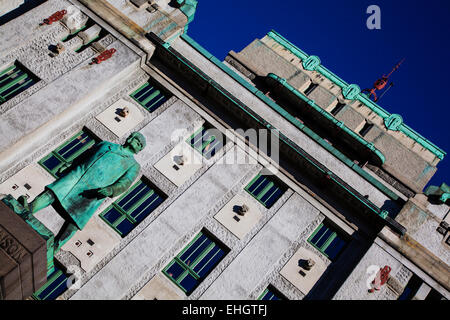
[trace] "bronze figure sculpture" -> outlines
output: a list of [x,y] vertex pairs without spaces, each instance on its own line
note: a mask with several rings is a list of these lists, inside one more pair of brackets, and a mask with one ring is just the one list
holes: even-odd
[[90,156],[78,165],[68,168],[63,176],[45,187],[44,191],[28,204],[26,199],[23,195],[15,201],[10,197],[7,204],[24,219],[50,205],[64,218],[65,222],[59,233],[55,237],[54,248],[56,252],[72,237],[77,230],[82,230],[106,197],[116,197],[128,189],[139,174],[140,166],[133,156],[141,151],[146,145],[145,137],[140,132],[134,132],[129,136],[124,144],[120,145],[105,141],[94,146]]

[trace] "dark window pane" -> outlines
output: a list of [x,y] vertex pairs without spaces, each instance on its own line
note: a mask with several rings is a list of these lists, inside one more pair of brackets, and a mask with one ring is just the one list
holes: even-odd
[[194,251],[207,239],[206,235],[202,234],[180,257],[180,260],[185,261],[192,253]]
[[130,215],[138,221],[140,222],[141,221],[146,217],[154,210],[158,207],[157,206],[163,202],[163,200],[160,196],[155,193],[154,193],[148,198],[131,213]]
[[147,86],[140,90],[135,96],[135,97],[139,102],[143,102],[148,97],[155,92],[155,88],[147,84]]
[[264,179],[262,183],[257,187],[253,193],[254,196],[256,197],[260,196],[259,195],[270,182],[267,178],[264,177]]
[[123,238],[124,237],[134,228],[134,225],[127,219],[125,219],[117,225],[117,229],[121,232]]
[[327,229],[323,236],[315,243],[318,248],[321,248],[333,233],[333,231],[329,229]]
[[118,210],[113,207],[111,209],[106,212],[103,216],[109,223],[114,224],[117,220],[118,218],[122,216],[122,215]]
[[270,291],[267,291],[265,295],[260,299],[263,300],[271,300],[271,299],[273,295]]
[[146,193],[150,191],[150,188],[145,184],[141,182],[137,182],[141,184],[138,186],[132,191],[128,194],[118,203],[121,208],[126,211],[127,211],[143,197]]
[[193,291],[198,284],[198,282],[191,274],[187,274],[184,279],[180,282],[180,285],[186,290],[188,295]]
[[252,183],[250,187],[248,189],[249,192],[253,194],[254,192],[254,191],[259,184],[265,179],[264,176],[260,176],[256,181]]
[[314,236],[311,240],[311,243],[316,244],[323,235],[328,229],[328,228],[322,225],[319,230]]
[[345,241],[337,236],[330,244],[326,249],[324,253],[332,260],[335,260],[336,258],[344,247],[346,243]]
[[9,96],[13,97],[13,96],[17,95],[33,85],[34,81],[31,79],[26,77],[26,78],[14,84],[7,89],[2,92],[1,94],[4,98],[8,98]]
[[185,254],[183,255],[184,259],[181,260],[187,264],[187,265],[191,265],[206,249],[212,242],[211,240],[205,237],[205,239],[195,247],[191,246],[190,250],[191,249],[189,254]]
[[[68,278],[64,273],[61,273],[60,275],[50,282],[46,288],[38,295],[39,298],[43,300],[50,300],[55,299],[63,292],[67,289],[66,283]],[[57,292],[52,294],[52,293],[55,289]],[[61,284],[63,286],[60,288]],[[59,294],[55,296],[58,292]]]
[[167,101],[167,97],[165,96],[159,96],[158,99],[155,99],[150,102],[146,104],[147,109],[151,112],[155,111],[155,110]]
[[203,138],[202,138],[205,131],[205,130],[203,127],[202,130],[193,137],[190,142],[193,147],[199,150],[202,146],[203,142]]
[[93,140],[87,133],[83,132],[77,137],[72,141],[70,142],[60,150],[58,152],[64,159],[68,160],[76,153],[82,149],[85,148],[87,149],[89,145]]
[[223,147],[223,144],[221,140],[217,139],[214,142],[209,145],[209,147],[208,151],[204,154],[207,159],[209,159],[213,157],[216,153],[218,151]]
[[57,166],[61,164],[61,161],[53,155],[51,155],[48,159],[41,163],[48,169],[48,170],[53,171]]
[[37,82],[37,79],[21,65],[16,62],[15,64],[7,68],[0,70],[0,103],[8,100],[19,94]]
[[200,277],[202,277],[206,275],[220,260],[220,259],[224,254],[224,253],[220,248],[216,246],[195,266],[194,271],[197,272]]
[[168,98],[165,92],[159,89],[155,86],[150,83],[148,83],[142,87],[132,94],[132,97],[136,100],[150,112],[154,111],[165,102]]
[[173,278],[175,280],[177,280],[179,277],[185,270],[182,266],[180,266],[178,262],[175,261],[172,265],[171,267],[170,267],[166,270],[167,274]]
[[281,189],[279,188],[277,188],[277,191],[273,194],[270,197],[266,202],[266,207],[269,208],[281,197],[283,193]]
[[68,289],[67,284],[67,280],[68,278],[66,277],[63,282],[62,280],[60,283],[52,293],[48,296],[46,300],[54,300],[56,299]]
[[272,186],[261,198],[261,202],[265,203],[266,201],[267,200],[268,200],[271,195],[275,193],[277,189],[279,189],[278,187],[274,186]]

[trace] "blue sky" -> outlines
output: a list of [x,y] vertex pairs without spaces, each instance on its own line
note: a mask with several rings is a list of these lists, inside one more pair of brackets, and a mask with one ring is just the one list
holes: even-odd
[[[389,71],[402,58],[407,59],[391,79],[395,85],[382,99],[379,104],[388,111],[402,115],[405,123],[445,151],[449,153],[439,165],[437,173],[430,182],[438,186],[443,182],[450,183],[450,138],[448,102],[450,66],[450,1],[446,0],[411,1],[401,0],[372,1],[358,0],[333,0],[311,1],[289,0],[278,1],[268,0],[231,0],[227,1],[209,0],[199,0],[195,19],[189,27],[188,34],[219,59],[223,60],[230,49],[238,52],[256,38],[262,38],[269,30],[274,29],[306,52],[320,57],[322,64],[349,83],[356,83],[362,88],[371,87],[374,81]],[[367,7],[374,4],[381,8],[381,30],[369,30],[366,26],[366,21],[369,16],[366,12]]]

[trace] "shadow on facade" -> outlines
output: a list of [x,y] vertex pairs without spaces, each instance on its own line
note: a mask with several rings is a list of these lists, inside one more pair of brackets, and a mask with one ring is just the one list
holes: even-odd
[[[24,3],[17,8],[0,17],[0,26],[5,24],[14,19],[20,16],[47,1],[48,0],[25,0]],[[45,18],[44,16],[43,19]]]
[[356,233],[352,236],[352,240],[340,255],[338,259],[329,265],[326,271],[304,298],[304,300],[331,300],[354,270],[354,269],[360,262],[371,246],[374,240],[355,232]]

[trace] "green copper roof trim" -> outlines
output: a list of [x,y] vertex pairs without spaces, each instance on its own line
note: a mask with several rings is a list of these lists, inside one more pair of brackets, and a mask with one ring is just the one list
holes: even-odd
[[197,0],[176,0],[176,1],[180,7],[179,9],[185,14],[188,20],[186,25],[185,28],[185,32],[187,31],[188,27],[189,24],[193,21],[195,14],[198,2]]
[[271,73],[266,76],[273,79],[282,85],[296,96],[302,100],[307,103],[319,113],[335,125],[341,128],[345,132],[357,141],[366,147],[374,153],[380,160],[382,164],[385,162],[385,157],[381,151],[376,148],[373,144],[368,142],[346,126],[343,122],[340,121],[317,105],[314,101],[310,99],[293,87],[284,79],[275,74]]
[[[388,118],[392,115],[380,106],[368,98],[368,96],[361,93],[360,87],[354,84],[350,85],[322,65],[315,63],[313,69],[309,61],[310,56],[289,41],[274,30],[272,30],[267,35],[303,61],[304,68],[308,70],[312,69],[318,72],[342,88],[344,97],[351,100],[358,100],[378,115],[384,119]],[[441,149],[402,122],[398,127],[397,130],[403,133],[407,136],[415,141],[435,155],[437,157],[442,160],[447,153]],[[319,57],[313,56],[315,61],[320,61]]]
[[[300,122],[284,109],[261,92],[235,72],[215,57],[185,33],[180,37],[191,45],[195,49],[205,57],[226,73],[265,103],[284,117],[303,132],[339,159],[345,164],[352,169],[387,196],[393,200],[398,200],[399,196],[367,172],[360,167],[339,151],[328,143],[309,128]],[[382,157],[381,160],[385,159],[381,152],[380,153]]]

